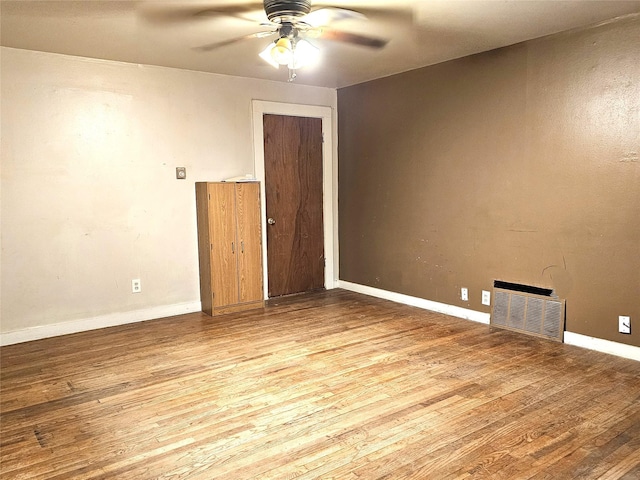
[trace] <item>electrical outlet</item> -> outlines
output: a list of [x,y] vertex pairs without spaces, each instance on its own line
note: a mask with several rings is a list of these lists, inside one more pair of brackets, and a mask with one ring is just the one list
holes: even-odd
[[468,296],[468,289],[463,287],[462,289],[461,287],[461,300],[464,301],[468,301],[469,297]]
[[631,332],[630,323],[630,316],[619,316],[619,333],[628,334],[632,333]]
[[491,304],[490,301],[491,294],[490,291],[482,290],[482,304],[485,305],[489,306]]
[[139,279],[133,279],[132,282],[132,293],[140,293],[141,291],[141,280]]

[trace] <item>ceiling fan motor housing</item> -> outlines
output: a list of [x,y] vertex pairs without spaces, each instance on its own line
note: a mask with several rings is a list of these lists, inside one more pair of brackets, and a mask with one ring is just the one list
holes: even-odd
[[301,17],[308,14],[311,9],[311,0],[264,0],[264,9],[270,22],[278,22],[284,19]]

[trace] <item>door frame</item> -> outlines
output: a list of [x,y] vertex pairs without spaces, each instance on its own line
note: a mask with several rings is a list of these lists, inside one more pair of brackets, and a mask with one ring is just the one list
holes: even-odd
[[263,114],[322,118],[323,145],[322,149],[323,159],[323,221],[325,264],[324,281],[326,290],[336,288],[338,271],[337,187],[338,183],[337,174],[337,154],[333,140],[335,132],[334,110],[327,106],[319,106],[281,103],[257,100],[252,100],[252,113],[254,152],[254,173],[261,186],[263,273],[263,280],[264,298],[268,300],[268,264],[267,253],[265,176]]

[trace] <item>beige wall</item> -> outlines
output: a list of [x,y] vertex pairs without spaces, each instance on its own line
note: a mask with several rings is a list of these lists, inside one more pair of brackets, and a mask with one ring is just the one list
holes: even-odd
[[[491,290],[494,279],[550,287],[566,300],[567,329],[576,333],[640,346],[640,60],[640,18],[632,17],[606,25],[538,40],[339,90],[339,181],[340,279],[489,313],[489,308],[481,305],[481,289]],[[617,334],[619,314],[632,316],[632,335]],[[460,301],[460,287],[469,287],[470,302]]]
[[[280,83],[2,48],[1,57],[2,198],[1,203],[2,233],[1,332],[5,332],[112,314],[199,301],[194,181],[213,181],[254,171],[251,114],[251,99],[336,107],[336,90]],[[187,181],[175,180],[175,166],[187,166]],[[131,294],[131,279],[141,278],[143,293]]]

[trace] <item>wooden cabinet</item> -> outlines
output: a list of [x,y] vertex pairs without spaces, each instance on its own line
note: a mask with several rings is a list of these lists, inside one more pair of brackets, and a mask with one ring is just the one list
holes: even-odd
[[202,311],[210,315],[214,315],[264,307],[261,234],[260,193],[260,184],[256,182],[233,183],[229,182],[215,182],[211,183],[197,182],[196,187],[198,238]]

